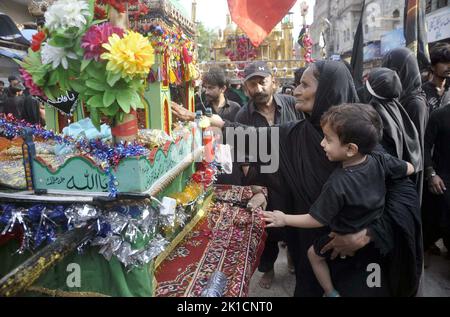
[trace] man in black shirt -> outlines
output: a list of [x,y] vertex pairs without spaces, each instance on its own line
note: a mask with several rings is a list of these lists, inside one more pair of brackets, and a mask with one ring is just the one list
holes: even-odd
[[421,86],[425,92],[430,113],[442,106],[450,102],[450,92],[449,88],[450,84],[450,44],[446,43],[442,44],[439,44],[432,49],[430,53],[431,63],[431,68],[433,76],[431,81],[425,83]]
[[3,111],[7,114],[12,114],[17,120],[23,119],[23,115],[25,108],[25,97],[23,96],[23,92],[26,88],[19,82],[15,83],[8,87],[8,96],[5,101]]
[[442,106],[431,114],[427,127],[425,135],[425,173],[428,184],[428,189],[431,193],[433,198],[433,209],[426,211],[433,214],[430,217],[434,223],[430,224],[430,228],[424,232],[424,247],[425,249],[442,236],[446,248],[450,251],[450,191],[447,189],[450,188],[450,103]]
[[[276,89],[274,79],[268,66],[265,62],[259,61],[251,64],[243,71],[245,76],[244,83],[245,87],[250,97],[248,104],[241,108],[236,117],[236,122],[249,126],[260,127],[266,127],[298,120],[303,118],[303,114],[295,110],[295,99],[291,96],[275,93]],[[267,208],[270,210],[282,208],[286,208],[282,193],[285,188],[281,182],[281,177],[277,172],[270,174],[261,174],[258,167],[242,164],[240,165],[244,173],[244,184],[251,185],[259,185],[264,184],[268,190],[268,204]],[[259,267],[259,271],[264,273],[259,283],[262,288],[270,288],[274,275],[274,264],[277,258],[279,250],[277,242],[285,240],[283,228],[272,229],[267,230],[268,235],[266,241],[265,248],[261,257]]]
[[[436,241],[443,237],[442,227],[440,223],[443,220],[441,215],[443,200],[442,195],[437,191],[440,178],[440,174],[435,177],[429,177],[433,174],[431,154],[431,150],[433,146],[432,132],[437,129],[436,116],[434,122],[427,127],[428,133],[428,145],[425,145],[425,156],[428,156],[428,178],[424,183],[424,191],[422,205],[423,230],[424,236],[424,250],[436,255],[440,254],[440,249],[435,244]],[[426,94],[427,102],[430,114],[449,103],[450,103],[450,92],[449,88],[450,84],[450,44],[446,43],[442,44],[438,44],[430,50],[432,79],[424,83],[422,87]],[[449,246],[449,237],[444,237],[446,245]],[[432,183],[436,183],[433,189]],[[450,139],[446,139],[448,143]]]
[[237,113],[241,108],[239,104],[226,98],[225,93],[227,89],[227,81],[223,69],[216,67],[212,67],[208,72],[203,75],[202,82],[203,87],[205,90],[205,94],[199,94],[199,101],[196,105],[196,111],[200,110],[204,113],[206,113],[206,108],[211,108],[214,115],[217,114],[223,119],[233,122],[235,121],[235,117]]
[[[198,98],[196,102],[196,111],[201,111],[205,115],[207,108],[211,109],[213,114],[219,115],[223,119],[234,123],[237,112],[241,109],[240,105],[226,98],[224,94],[227,89],[227,81],[223,69],[216,67],[212,67],[208,72],[203,75],[202,80],[203,89],[200,90],[196,95]],[[233,169],[231,174],[220,174],[216,183],[222,184],[241,185],[242,173],[233,163]],[[193,121],[196,115],[182,106],[172,102],[171,105],[173,114],[180,120],[189,121]]]

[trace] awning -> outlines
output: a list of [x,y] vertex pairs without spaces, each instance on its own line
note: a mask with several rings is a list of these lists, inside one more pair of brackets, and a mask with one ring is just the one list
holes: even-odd
[[26,51],[18,50],[10,48],[4,47],[0,47],[0,55],[3,56],[13,59],[15,59],[22,60],[27,54],[27,52]]
[[0,33],[0,40],[13,43],[16,43],[29,46],[30,42],[25,38],[24,37],[14,22],[9,16],[5,14],[0,12],[0,26],[1,24]]

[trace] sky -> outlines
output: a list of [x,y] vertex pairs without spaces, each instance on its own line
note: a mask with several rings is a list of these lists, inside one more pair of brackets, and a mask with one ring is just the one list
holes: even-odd
[[[229,12],[228,7],[227,0],[197,0],[197,20],[205,25],[209,29],[218,31],[218,29],[224,29],[226,25],[226,14]],[[294,38],[299,34],[301,28],[302,20],[300,13],[300,4],[302,1],[298,0],[291,10],[294,14],[293,20],[294,24]],[[309,10],[307,18],[307,24],[311,24],[313,20],[313,9],[315,0],[308,0],[306,1],[309,5]],[[178,0],[186,9],[190,18],[192,0]],[[277,0],[273,0],[275,5]]]

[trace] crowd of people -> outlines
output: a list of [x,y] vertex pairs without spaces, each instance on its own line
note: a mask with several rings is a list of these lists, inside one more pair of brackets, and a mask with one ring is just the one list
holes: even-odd
[[[235,162],[233,185],[253,185],[255,195],[249,203],[249,208],[263,207],[267,211],[260,215],[267,223],[268,236],[259,267],[263,275],[260,282],[261,287],[269,288],[275,275],[274,263],[278,255],[278,241],[286,242],[296,280],[295,296],[418,296],[423,275],[424,254],[440,252],[435,243],[442,238],[446,248],[450,251],[450,196],[447,188],[450,184],[450,93],[450,44],[439,44],[431,49],[431,77],[423,83],[416,56],[407,48],[394,49],[383,58],[381,67],[373,69],[364,77],[364,86],[356,89],[349,66],[339,61],[319,61],[296,71],[292,88],[278,89],[269,67],[263,61],[254,62],[246,67],[241,85],[249,101],[241,104],[234,117],[222,115],[229,106],[226,88],[222,84],[226,77],[222,70],[213,68],[203,77],[206,81],[206,106],[215,109],[210,124],[221,129],[239,128],[241,132],[256,126],[257,136],[271,134],[276,128],[280,136],[278,141],[279,169],[273,173],[261,173],[262,161]],[[380,268],[380,283],[375,287],[367,286],[368,267],[375,262]],[[172,112],[179,120],[191,120],[194,116],[181,105],[172,104]],[[221,78],[220,83],[208,81],[211,74]],[[264,195],[259,186],[268,187],[268,198]],[[212,94],[214,86],[221,89]]]
[[[396,48],[384,56],[381,67],[370,70],[364,78],[364,87],[355,87],[350,66],[340,61],[318,61],[296,70],[293,83],[279,88],[268,64],[258,60],[246,66],[243,78],[227,79],[224,70],[214,66],[202,76],[202,88],[196,93],[196,111],[211,112],[210,123],[220,129],[238,128],[242,132],[252,128],[261,137],[276,133],[280,137],[270,147],[278,157],[280,167],[273,173],[263,173],[261,167],[266,163],[249,153],[249,147],[234,150],[235,159],[241,150],[246,160],[234,162],[232,172],[219,177],[219,183],[252,186],[254,195],[247,205],[251,211],[261,206],[265,211],[260,215],[267,223],[267,237],[258,268],[263,274],[259,286],[269,289],[275,276],[274,264],[278,256],[280,244],[287,245],[289,269],[296,279],[295,296],[414,296],[419,294],[425,253],[441,253],[435,242],[442,238],[446,249],[450,250],[450,172],[450,44],[438,44],[431,49],[430,77],[423,81],[415,55],[407,48]],[[19,78],[10,75],[8,87],[0,80],[0,113],[12,114],[18,119],[44,125],[43,105],[28,93]],[[380,281],[375,288],[367,285],[368,266],[375,263],[380,267]],[[178,120],[195,120],[195,115],[182,106],[172,102],[172,112]]]
[[45,114],[44,105],[31,95],[28,90],[17,76],[11,75],[8,78],[8,86],[6,87],[4,81],[0,81],[0,113],[11,114],[18,120],[24,120],[30,123],[45,125]]

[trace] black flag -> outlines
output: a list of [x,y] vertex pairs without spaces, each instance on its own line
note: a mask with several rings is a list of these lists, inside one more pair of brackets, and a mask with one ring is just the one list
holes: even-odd
[[297,42],[302,48],[304,47],[303,44],[303,39],[306,33],[306,27],[304,24],[303,26],[298,37]]
[[46,100],[40,97],[36,96],[36,98],[40,101],[45,103],[50,106],[54,107],[62,113],[66,115],[71,115],[75,108],[77,99],[78,97],[78,93],[73,91],[69,91],[65,93],[67,94],[62,95],[57,98],[57,100],[52,100],[48,99]]
[[353,73],[353,77],[355,84],[356,88],[362,87],[363,65],[364,46],[363,25],[363,19],[365,8],[365,0],[364,0],[362,4],[361,14],[354,40],[352,52],[351,62],[351,66]]
[[405,0],[404,17],[404,34],[406,42],[406,46],[416,54],[420,70],[427,68],[430,64],[430,60],[426,30],[425,13],[425,1],[415,0]]

